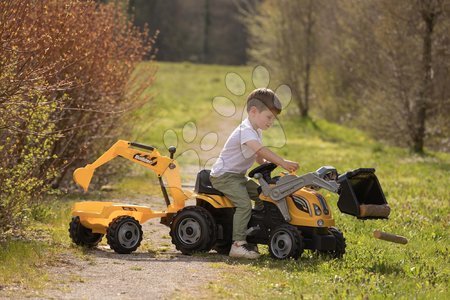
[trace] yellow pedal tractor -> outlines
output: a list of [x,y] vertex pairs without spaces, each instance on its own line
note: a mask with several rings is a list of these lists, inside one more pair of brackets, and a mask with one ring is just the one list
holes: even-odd
[[[69,231],[72,241],[79,245],[96,246],[105,234],[109,245],[117,253],[131,253],[138,248],[142,239],[142,231],[141,224],[152,218],[161,218],[161,223],[170,227],[170,235],[176,248],[184,254],[191,254],[197,252],[206,252],[213,249],[220,253],[227,254],[231,248],[232,223],[234,207],[230,200],[219,191],[213,188],[209,180],[209,170],[203,170],[198,173],[194,191],[182,190],[179,167],[173,157],[176,147],[169,147],[170,157],[162,156],[154,147],[120,140],[92,164],[74,171],[74,179],[86,192],[95,169],[117,156],[121,156],[151,169],[157,173],[167,208],[164,212],[154,211],[147,207],[109,202],[79,202],[74,205]],[[262,210],[252,212],[247,232],[247,242],[255,244],[267,244],[272,257],[277,259],[298,258],[306,248],[338,258],[343,256],[346,246],[343,234],[337,229],[327,201],[318,191],[320,187],[339,194],[338,207],[342,212],[364,219],[369,218],[387,218],[390,210],[373,169],[358,169],[339,176],[335,168],[327,166],[301,176],[283,173],[279,176],[271,177],[271,172],[276,168],[276,164],[268,163],[257,167],[248,174],[260,182],[260,197],[264,205]],[[196,199],[196,205],[184,206],[188,198]]]

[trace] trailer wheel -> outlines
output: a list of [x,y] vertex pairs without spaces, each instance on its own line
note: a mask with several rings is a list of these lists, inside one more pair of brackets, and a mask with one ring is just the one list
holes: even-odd
[[128,254],[134,251],[139,247],[143,237],[142,227],[137,220],[132,217],[128,216],[119,216],[111,221],[107,229],[107,235],[106,233],[107,242],[111,248],[117,253],[122,254]]
[[303,242],[302,238],[301,233],[297,228],[291,225],[286,224],[282,224],[274,229],[271,233],[269,239],[269,251],[272,257],[278,259],[285,259],[292,258],[297,259],[300,257],[304,250]]
[[69,224],[69,235],[71,239],[76,245],[88,247],[95,247],[102,239],[104,235],[99,233],[93,233],[92,230],[86,227],[81,224],[79,216],[74,216]]
[[179,251],[186,255],[190,255],[196,252],[209,252],[216,241],[216,224],[211,214],[204,208],[197,206],[188,206],[177,213],[174,217],[170,225],[170,235],[172,239],[172,242]]

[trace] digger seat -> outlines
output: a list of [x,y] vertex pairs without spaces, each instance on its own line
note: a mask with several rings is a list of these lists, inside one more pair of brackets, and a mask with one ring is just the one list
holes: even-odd
[[207,194],[218,195],[223,196],[224,194],[218,190],[214,189],[210,181],[210,170],[208,170],[204,169],[199,172],[196,179],[195,190],[193,190],[197,193],[202,193]]

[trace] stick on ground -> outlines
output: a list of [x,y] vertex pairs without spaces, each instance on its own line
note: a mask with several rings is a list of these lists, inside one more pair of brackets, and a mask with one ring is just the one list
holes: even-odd
[[379,230],[374,230],[373,234],[375,238],[383,240],[401,244],[407,244],[408,242],[408,241],[405,237],[389,233],[383,232]]

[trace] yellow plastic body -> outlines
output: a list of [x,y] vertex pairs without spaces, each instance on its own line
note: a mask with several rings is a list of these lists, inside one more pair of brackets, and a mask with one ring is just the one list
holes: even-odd
[[72,213],[73,216],[79,216],[81,224],[86,227],[91,229],[95,233],[99,233],[106,234],[106,229],[111,221],[116,217],[125,215],[133,217],[142,224],[152,218],[163,217],[167,216],[168,212],[154,211],[148,207],[135,205],[110,202],[90,201],[83,202],[78,202],[73,206]]
[[165,186],[171,198],[171,203],[165,211],[153,211],[150,207],[109,202],[92,201],[80,202],[75,203],[72,212],[72,216],[79,216],[81,224],[86,227],[91,229],[96,233],[105,233],[109,224],[114,218],[124,215],[132,216],[142,224],[152,218],[164,217],[170,214],[175,213],[184,207],[187,199],[191,196],[192,192],[181,189],[181,180],[178,163],[175,160],[162,155],[155,149],[148,151],[133,148],[129,141],[119,140],[99,158],[94,162],[74,171],[73,177],[76,183],[80,185],[85,191],[87,191],[93,175],[97,168],[118,156],[122,157],[139,164],[154,171],[158,177],[162,177],[165,182]]
[[[305,188],[301,188],[292,195],[300,197],[307,201],[309,208],[309,213],[301,210],[297,208],[292,197],[287,197],[286,200],[289,212],[291,219],[289,223],[293,225],[299,226],[318,227],[330,227],[335,225],[335,222],[332,216],[331,210],[326,199],[322,198],[327,207],[328,214],[324,214],[324,209],[318,198],[318,193],[311,189]],[[273,200],[260,194],[260,198],[264,201],[275,203]],[[317,205],[321,211],[321,215],[316,215],[314,208],[314,205]],[[323,220],[322,224],[319,220]],[[323,225],[318,225],[320,223]]]
[[[291,220],[289,222],[290,224],[298,226],[319,227],[330,227],[335,225],[335,222],[332,216],[331,210],[326,199],[322,197],[322,201],[327,205],[328,214],[325,214],[323,206],[318,197],[321,196],[315,190],[304,188],[295,192],[294,195],[302,198],[307,201],[309,208],[309,213],[301,210],[297,208],[292,197],[287,197],[286,199]],[[218,209],[223,208],[233,208],[234,206],[230,200],[225,196],[205,194],[199,193],[201,194],[192,194],[198,201],[205,201],[212,205],[213,207]],[[261,194],[259,198],[263,201],[267,201],[276,204],[272,199]],[[313,205],[317,205],[321,211],[321,215],[316,215]]]
[[212,205],[215,208],[234,208],[234,206],[230,200],[227,197],[218,195],[205,194],[199,193],[201,194],[193,194],[193,197],[197,198],[197,202],[200,201],[205,201]]

